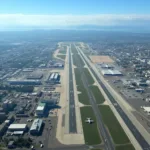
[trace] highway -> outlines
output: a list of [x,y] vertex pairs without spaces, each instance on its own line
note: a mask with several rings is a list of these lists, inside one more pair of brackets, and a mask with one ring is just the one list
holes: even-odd
[[83,65],[82,67],[80,63],[79,66],[81,67],[78,67],[80,71],[81,77],[83,83],[85,88],[86,88],[90,102],[91,105],[94,112],[95,116],[97,120],[97,125],[102,138],[104,142],[104,146],[106,150],[113,150],[115,149],[114,146],[113,142],[107,130],[106,129],[101,116],[100,112],[95,99],[92,92],[91,93],[91,88],[90,90],[89,85],[87,81],[86,74],[85,76],[83,69]]
[[150,150],[150,146],[144,138],[133,124],[126,114],[125,113],[117,102],[113,97],[111,93],[108,90],[99,77],[98,75],[97,77],[97,75],[93,69],[84,57],[82,53],[80,51],[80,53],[85,61],[87,65],[97,80],[100,85],[101,86],[108,97],[112,104],[116,103],[118,105],[114,105],[115,108],[121,117],[124,121],[127,126],[130,130],[136,139],[139,143],[143,150]]
[[74,95],[73,79],[72,68],[72,62],[71,51],[71,47],[69,50],[69,60],[68,58],[69,62],[69,132],[72,133],[77,133],[76,120],[75,106]]

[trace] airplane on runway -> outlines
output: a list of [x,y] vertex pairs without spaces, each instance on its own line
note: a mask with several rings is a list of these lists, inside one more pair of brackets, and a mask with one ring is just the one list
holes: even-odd
[[94,122],[95,121],[90,119],[92,118],[87,118],[85,121],[85,122],[90,124]]

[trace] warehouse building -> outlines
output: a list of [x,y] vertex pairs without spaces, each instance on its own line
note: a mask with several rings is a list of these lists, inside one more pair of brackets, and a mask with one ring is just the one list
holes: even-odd
[[42,126],[43,122],[42,119],[35,119],[32,124],[31,128],[30,129],[30,134],[36,135],[40,133]]
[[60,75],[57,73],[51,73],[48,79],[48,82],[51,83],[59,83],[60,79]]
[[31,80],[23,79],[22,80],[16,79],[11,79],[6,81],[11,85],[40,85],[41,83],[41,81],[39,80],[35,80],[31,79],[33,80],[29,79]]
[[41,78],[42,80],[43,74],[41,72],[35,72],[31,73],[28,77],[27,75],[27,79],[36,79],[34,80],[38,79],[40,80]]
[[150,107],[148,106],[141,106],[141,107],[144,111],[145,112],[149,115],[150,115]]
[[43,116],[46,108],[46,104],[41,102],[40,102],[37,107],[36,110],[36,115],[40,117]]
[[40,101],[43,103],[45,103],[49,106],[55,106],[57,102],[56,99],[52,98],[49,96],[43,96]]
[[101,68],[104,69],[113,69],[114,67],[108,64],[107,64],[101,63],[103,64],[97,64],[100,65]]
[[8,130],[12,132],[17,131],[23,131],[23,132],[27,130],[27,124],[11,124],[8,128]]
[[122,76],[123,74],[119,71],[117,70],[105,69],[101,71],[103,75],[108,76]]
[[134,90],[137,92],[143,93],[144,91],[144,89],[139,88]]

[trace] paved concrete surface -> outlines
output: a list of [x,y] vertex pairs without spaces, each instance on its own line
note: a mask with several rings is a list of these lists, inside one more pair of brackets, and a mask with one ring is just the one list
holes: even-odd
[[72,66],[72,61],[71,52],[71,48],[69,51],[69,60],[68,58],[69,62],[69,132],[72,133],[77,133],[76,120],[75,104],[74,95],[74,90],[73,81]]

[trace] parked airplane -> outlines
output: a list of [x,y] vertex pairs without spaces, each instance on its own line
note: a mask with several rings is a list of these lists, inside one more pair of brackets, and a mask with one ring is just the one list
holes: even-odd
[[85,122],[90,124],[94,122],[95,121],[90,119],[92,118],[87,118],[85,121]]

